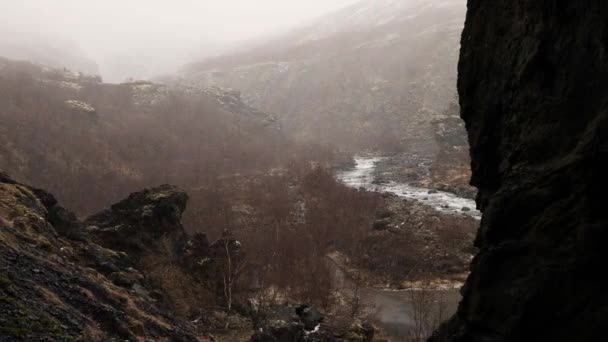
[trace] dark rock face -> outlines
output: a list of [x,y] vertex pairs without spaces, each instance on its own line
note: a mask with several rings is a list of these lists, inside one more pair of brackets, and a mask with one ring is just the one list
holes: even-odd
[[81,225],[74,213],[59,205],[55,197],[46,191],[39,189],[32,189],[32,191],[38,198],[47,210],[47,219],[53,226],[57,232],[63,236],[76,240],[84,241],[86,237]]
[[96,242],[105,247],[128,253],[131,257],[139,257],[143,253],[156,253],[167,254],[171,257],[176,257],[180,255],[187,237],[180,221],[188,200],[188,196],[184,191],[169,185],[164,185],[159,187],[131,194],[128,198],[89,218],[85,222],[88,231]]
[[608,155],[608,19],[608,5],[599,1],[543,1],[503,0],[489,1],[469,0],[469,10],[462,38],[459,85],[463,118],[466,122],[471,148],[473,176],[472,183],[479,188],[478,204],[485,214],[475,243],[480,250],[472,265],[472,272],[463,291],[464,298],[456,316],[438,331],[432,341],[596,341],[605,339],[605,325],[608,319],[608,282],[602,273],[602,265],[608,254],[608,213],[604,196],[608,187],[608,163],[601,163]]
[[456,103],[452,103],[442,116],[435,119],[432,123],[435,139],[438,148],[434,158],[433,163],[430,169],[430,179],[432,187],[446,191],[458,194],[463,197],[471,198],[475,198],[476,190],[469,184],[470,176],[471,176],[468,143],[466,139],[466,132],[463,121],[459,116],[460,108]]

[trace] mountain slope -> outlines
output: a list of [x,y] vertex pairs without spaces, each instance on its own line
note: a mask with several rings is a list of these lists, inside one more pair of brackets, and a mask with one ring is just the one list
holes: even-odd
[[[73,214],[59,205],[53,196],[44,191],[15,182],[0,171],[0,341],[145,341],[205,341],[203,337],[196,337],[191,322],[177,320],[165,289],[157,286],[146,270],[136,263],[132,256],[98,245],[90,240],[87,232]],[[135,205],[140,208],[145,206],[150,213],[141,226],[140,235],[152,235],[159,222],[166,222],[164,228],[174,235],[184,235],[179,219],[186,201],[175,199],[186,195],[172,188],[152,190],[146,194],[151,197],[165,195],[160,201],[141,201]],[[165,208],[179,205],[183,205],[176,210],[178,221],[170,220]],[[169,257],[151,248],[159,241],[160,233],[156,233],[156,242],[149,245],[159,261]],[[118,231],[126,244],[132,238]]]
[[277,115],[287,131],[302,140],[320,141],[355,150],[378,148],[386,150],[404,149],[433,155],[435,147],[431,125],[434,115],[443,112],[454,97],[460,33],[463,25],[465,8],[463,1],[374,1],[366,0],[325,17],[308,26],[254,48],[190,65],[181,77],[194,84],[229,86],[242,91],[244,99],[255,107]]
[[171,182],[187,188],[203,185],[207,179],[225,173],[232,173],[271,167],[281,155],[280,149],[286,145],[276,119],[243,103],[238,93],[227,89],[161,85],[148,82],[138,82],[123,84],[104,84],[96,77],[26,63],[0,59],[0,167],[24,181],[52,191],[65,203],[81,214],[97,210],[131,192],[142,187]]

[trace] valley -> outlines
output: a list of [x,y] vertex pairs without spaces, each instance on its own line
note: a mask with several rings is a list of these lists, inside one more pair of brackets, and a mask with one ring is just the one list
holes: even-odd
[[[428,334],[437,327],[437,323],[454,314],[461,297],[458,290],[463,284],[466,274],[449,278],[439,275],[432,279],[405,282],[396,287],[378,282],[369,283],[361,270],[356,268],[348,268],[348,257],[334,252],[329,256],[334,274],[334,287],[352,292],[356,288],[364,309],[369,311],[388,339],[395,341],[414,339]],[[432,211],[443,214],[470,217],[478,221],[481,217],[480,212],[475,209],[475,201],[435,189],[426,189],[391,180],[378,166],[382,161],[392,157],[364,156],[354,157],[354,168],[338,171],[335,178],[350,187],[383,194],[389,194],[421,204],[432,209],[429,215],[435,215]],[[404,223],[396,223],[396,228]],[[419,304],[424,302],[424,308]]]
[[437,342],[604,341],[608,310],[608,282],[603,275],[608,227],[605,195],[608,190],[608,101],[603,92],[608,80],[608,7],[601,1],[459,0],[186,0],[164,1],[134,0],[0,1],[0,342]]
[[[423,180],[430,178],[432,163],[413,165],[378,156],[357,156],[307,143],[295,143],[281,133],[280,121],[240,101],[240,95],[226,89],[167,86],[146,81],[117,85],[103,84],[96,78],[5,60],[2,76],[5,107],[2,119],[29,129],[3,132],[3,168],[38,187],[55,189],[61,201],[75,206],[76,214],[65,214],[68,221],[55,221],[53,209],[30,208],[46,218],[59,234],[59,241],[33,229],[25,236],[14,230],[5,231],[2,244],[9,252],[2,257],[4,276],[14,287],[36,281],[48,284],[43,292],[69,306],[75,298],[54,283],[68,279],[79,268],[59,276],[68,262],[93,268],[92,279],[102,279],[103,288],[94,288],[98,296],[114,296],[138,303],[126,309],[109,297],[109,305],[130,317],[127,327],[111,323],[111,336],[159,338],[169,333],[147,321],[161,320],[161,326],[180,326],[181,339],[197,335],[221,340],[246,339],[261,330],[281,328],[260,318],[282,312],[286,304],[306,303],[322,310],[328,321],[319,334],[348,334],[352,322],[374,322],[378,336],[394,341],[429,334],[443,318],[451,314],[458,299],[455,289],[463,283],[473,249],[470,243],[479,217],[470,200],[431,188],[421,188]],[[156,221],[148,222],[147,192],[130,194],[127,199],[105,210],[101,209],[129,190],[163,182],[176,184],[186,189],[190,203],[186,208],[179,190],[154,188],[152,198],[176,197],[179,215],[158,209]],[[58,265],[33,265],[40,273],[31,278],[23,267],[12,268],[13,260],[29,253],[38,258],[56,258]],[[227,298],[222,269],[228,260],[243,263]],[[159,227],[171,220],[160,245],[149,244],[160,237],[156,231],[134,233],[125,227]],[[31,322],[28,315],[3,333],[36,338],[22,330]],[[206,146],[195,143],[199,135],[218,133],[231,134],[230,140],[207,140]],[[396,166],[415,172],[413,185],[389,172]],[[238,242],[243,261],[220,249],[225,241]],[[33,309],[35,301],[6,302],[1,310]],[[49,311],[44,319],[52,323],[78,313]],[[56,329],[57,336],[77,335],[82,332],[74,325]],[[9,211],[2,219],[12,228],[20,214]],[[41,243],[50,244],[45,255],[28,251]],[[53,109],[48,117],[34,115],[43,106]],[[65,257],[57,251],[78,249],[77,255]],[[126,90],[130,91],[119,103],[113,95]],[[34,139],[40,130],[48,131],[44,141]],[[106,318],[84,311],[92,322]],[[145,122],[150,130],[130,135]],[[6,176],[6,196],[15,182]],[[254,299],[258,311],[249,311],[246,304]],[[86,334],[107,334],[108,325],[100,332],[94,328]],[[65,146],[63,154],[53,154],[55,146]],[[353,282],[344,279],[354,279],[361,294],[352,292]],[[125,253],[129,259],[114,260],[116,253]],[[178,110],[168,117],[163,113],[168,107]],[[150,313],[139,313],[143,308],[159,307]],[[9,198],[4,207],[10,210],[15,200]],[[39,94],[36,101],[27,100],[32,92]],[[89,281],[82,283],[85,292],[91,290]],[[175,311],[174,322],[163,317]],[[440,313],[435,313],[435,305],[441,302]],[[249,137],[260,138],[256,146]],[[92,211],[102,212],[86,219]],[[182,229],[174,214],[184,222]],[[103,159],[95,158],[103,150]]]
[[29,340],[154,341],[355,342],[424,340],[455,311],[476,249],[472,244],[482,216],[475,203],[476,189],[469,185],[470,161],[467,137],[456,95],[456,65],[465,10],[463,0],[418,1],[361,0],[287,32],[189,63],[176,72],[142,80],[107,83],[101,76],[70,69],[21,51],[17,60],[0,56],[0,295],[0,313],[12,319],[0,321],[0,341]]

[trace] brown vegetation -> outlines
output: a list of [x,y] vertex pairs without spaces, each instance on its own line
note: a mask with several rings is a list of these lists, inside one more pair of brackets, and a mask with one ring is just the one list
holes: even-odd
[[[47,85],[52,81],[63,81],[64,76],[27,64],[12,64],[0,73],[0,167],[37,186],[53,190],[62,201],[82,215],[101,208],[140,188],[165,183],[178,184],[190,194],[190,202],[183,218],[184,228],[190,235],[192,258],[175,259],[175,241],[164,241],[168,236],[158,236],[137,242],[141,246],[150,240],[157,244],[146,253],[135,252],[130,255],[146,274],[146,280],[162,292],[146,294],[171,309],[177,318],[190,321],[205,317],[205,324],[212,325],[209,312],[225,312],[224,323],[239,314],[251,315],[250,298],[257,301],[254,319],[262,321],[266,310],[285,302],[310,304],[334,315],[337,321],[347,325],[364,315],[355,287],[350,298],[340,298],[335,291],[335,276],[328,264],[327,254],[337,251],[348,257],[350,265],[364,273],[396,283],[400,281],[461,272],[465,264],[459,256],[469,253],[468,236],[473,225],[465,219],[431,215],[411,209],[412,204],[393,198],[349,188],[337,182],[328,166],[335,162],[333,151],[321,146],[293,144],[278,129],[257,118],[221,108],[210,95],[172,90],[162,96],[142,99],[140,88],[151,84],[104,85],[94,80],[79,80],[80,91]],[[80,101],[91,106],[95,111],[77,111],[65,105],[68,100]],[[126,236],[114,235],[105,248],[120,250],[120,242]],[[138,311],[137,303],[127,300],[125,306],[132,311]],[[2,225],[13,225],[12,218],[0,215]],[[373,282],[363,276],[356,284],[363,286]],[[38,237],[32,244],[54,246]],[[386,231],[377,224],[379,219],[386,221]],[[139,312],[134,313],[145,322],[149,318]],[[100,253],[114,253],[102,248]],[[117,291],[111,297],[121,297]]]
[[[217,177],[273,167],[281,159],[287,144],[278,130],[259,119],[237,112],[229,112],[219,107],[213,97],[204,93],[190,93],[178,89],[141,95],[138,87],[149,86],[136,83],[115,85],[97,83],[84,79],[74,81],[80,90],[58,86],[62,76],[59,71],[46,71],[40,67],[25,63],[10,63],[0,74],[0,147],[0,167],[23,180],[56,193],[62,202],[83,215],[99,209],[142,187],[166,183],[176,184],[189,189],[213,183]],[[95,114],[75,110],[66,105],[66,101],[79,100],[95,109]],[[140,98],[145,95],[146,102]]]

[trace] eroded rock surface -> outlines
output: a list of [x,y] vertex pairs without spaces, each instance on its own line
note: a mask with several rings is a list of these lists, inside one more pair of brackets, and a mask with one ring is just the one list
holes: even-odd
[[475,243],[481,250],[472,263],[472,272],[463,290],[464,298],[456,316],[438,332],[432,341],[596,341],[605,339],[605,327],[608,315],[608,284],[601,267],[607,256],[608,213],[605,209],[608,167],[602,162],[608,154],[608,59],[605,52],[608,45],[608,6],[598,1],[523,1],[503,0],[489,1],[469,0],[467,22],[463,33],[459,77],[460,101],[471,144],[473,183],[480,190],[477,201],[485,214]]
[[164,185],[159,187],[134,193],[124,200],[87,219],[85,223],[88,231],[97,243],[103,246],[110,247],[129,254],[133,257],[137,257],[143,254],[166,254],[170,257],[176,257],[180,255],[187,237],[181,223],[181,217],[186,207],[188,196],[183,190],[169,185]]
[[[160,300],[152,298],[154,292],[162,294],[162,290],[150,283],[143,274],[143,270],[137,270],[134,258],[129,254],[104,247],[92,241],[74,214],[59,205],[51,194],[16,182],[0,171],[0,341],[158,341],[162,340],[181,341],[197,341],[188,323],[177,319],[172,311]],[[161,222],[171,222],[174,218],[169,210],[158,210],[151,210],[155,216],[154,229],[163,229]],[[129,216],[143,213],[135,207],[132,214],[114,217],[123,220],[122,225],[129,224]],[[117,231],[125,240],[131,238],[123,231]],[[167,208],[160,199],[157,208]]]

